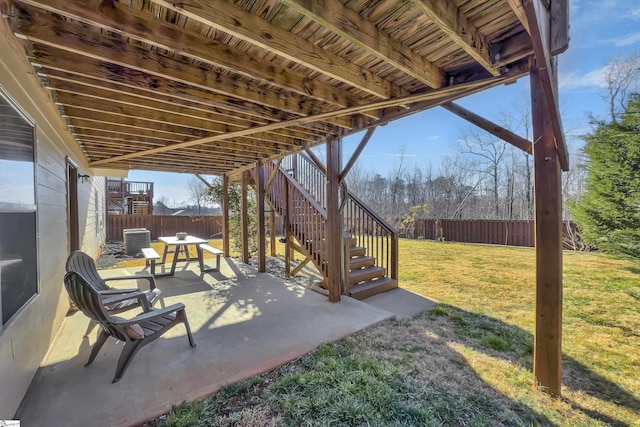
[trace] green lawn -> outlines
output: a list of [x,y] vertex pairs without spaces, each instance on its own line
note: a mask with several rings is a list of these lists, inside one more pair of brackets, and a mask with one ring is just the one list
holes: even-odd
[[640,426],[640,268],[637,262],[614,259],[602,254],[564,252],[565,277],[563,347],[564,352],[563,399],[554,399],[534,388],[532,373],[535,280],[534,273],[535,258],[533,249],[407,240],[400,239],[400,286],[439,302],[435,308],[408,321],[389,321],[356,334],[338,343],[324,345],[306,357],[248,381],[227,386],[219,393],[200,402],[181,406],[163,422],[173,426],[186,425],[255,426],[270,425],[416,425],[631,425]]

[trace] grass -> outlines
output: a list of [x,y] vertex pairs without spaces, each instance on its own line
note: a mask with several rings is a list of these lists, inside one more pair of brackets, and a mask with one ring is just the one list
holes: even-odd
[[254,425],[375,425],[495,425],[640,426],[640,270],[633,261],[614,259],[602,254],[565,252],[564,263],[563,370],[563,399],[554,399],[534,387],[532,371],[535,294],[535,258],[533,249],[406,240],[400,239],[400,286],[439,302],[434,308],[410,320],[386,322],[355,334],[339,343],[323,345],[306,357],[248,381],[231,385],[198,403],[182,405],[165,420],[167,425],[247,426]]

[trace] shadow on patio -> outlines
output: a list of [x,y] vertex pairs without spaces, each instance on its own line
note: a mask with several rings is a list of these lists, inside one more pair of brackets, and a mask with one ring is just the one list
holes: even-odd
[[[84,367],[96,337],[96,329],[84,337],[89,321],[80,311],[67,316],[24,400],[18,415],[25,425],[94,425],[133,425],[169,411],[172,405],[212,393],[225,384],[252,377],[305,354],[324,342],[337,340],[358,330],[393,316],[389,311],[346,297],[338,304],[329,303],[326,297],[268,274],[258,274],[250,267],[230,259],[223,260],[220,272],[199,275],[194,262],[176,272],[176,276],[157,279],[165,305],[181,301],[185,304],[197,347],[190,349],[183,325],[179,325],[145,348],[137,355],[121,381],[111,384],[121,344],[112,339],[107,342],[92,365]],[[136,273],[137,268],[100,271],[105,277]],[[131,287],[131,283],[124,282],[121,287]]]

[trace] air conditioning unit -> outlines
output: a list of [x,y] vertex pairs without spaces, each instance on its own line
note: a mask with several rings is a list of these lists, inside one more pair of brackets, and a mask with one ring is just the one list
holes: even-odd
[[150,247],[150,231],[144,228],[137,228],[133,229],[123,229],[123,238],[125,249],[125,253],[130,256],[134,256],[139,253],[140,253],[142,248],[146,248]]

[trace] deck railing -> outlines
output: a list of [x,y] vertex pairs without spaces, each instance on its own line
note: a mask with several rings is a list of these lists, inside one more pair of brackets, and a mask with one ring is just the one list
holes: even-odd
[[153,195],[153,182],[126,181],[120,180],[111,179],[107,179],[107,191],[111,194],[119,194],[125,197],[132,195]]
[[398,280],[398,232],[391,226],[368,207],[354,195],[349,193],[348,197],[343,209],[344,231],[349,233],[352,237],[356,239],[356,245],[367,248],[367,255],[372,256],[376,259],[376,265],[385,268],[387,277]]
[[[326,255],[322,247],[325,236],[327,217],[326,211],[318,202],[314,200],[302,186],[281,168],[276,174],[271,184],[266,192],[266,196],[279,214],[286,217],[285,222],[290,225],[290,230],[316,266],[326,277],[327,272]],[[265,174],[270,177],[276,165],[269,162],[264,165]]]
[[[355,196],[352,192],[347,192],[347,199],[344,203],[342,211],[343,217],[343,230],[357,240],[357,245],[367,248],[367,255],[375,257],[377,265],[385,268],[387,277],[398,279],[398,231],[379,216]],[[285,170],[326,210],[326,172],[305,154],[295,154],[282,159],[281,168]]]
[[294,178],[297,182],[301,184],[303,188],[309,192],[322,207],[326,209],[326,173],[321,169],[310,159],[307,156],[294,154],[286,157],[282,160],[281,167]]

